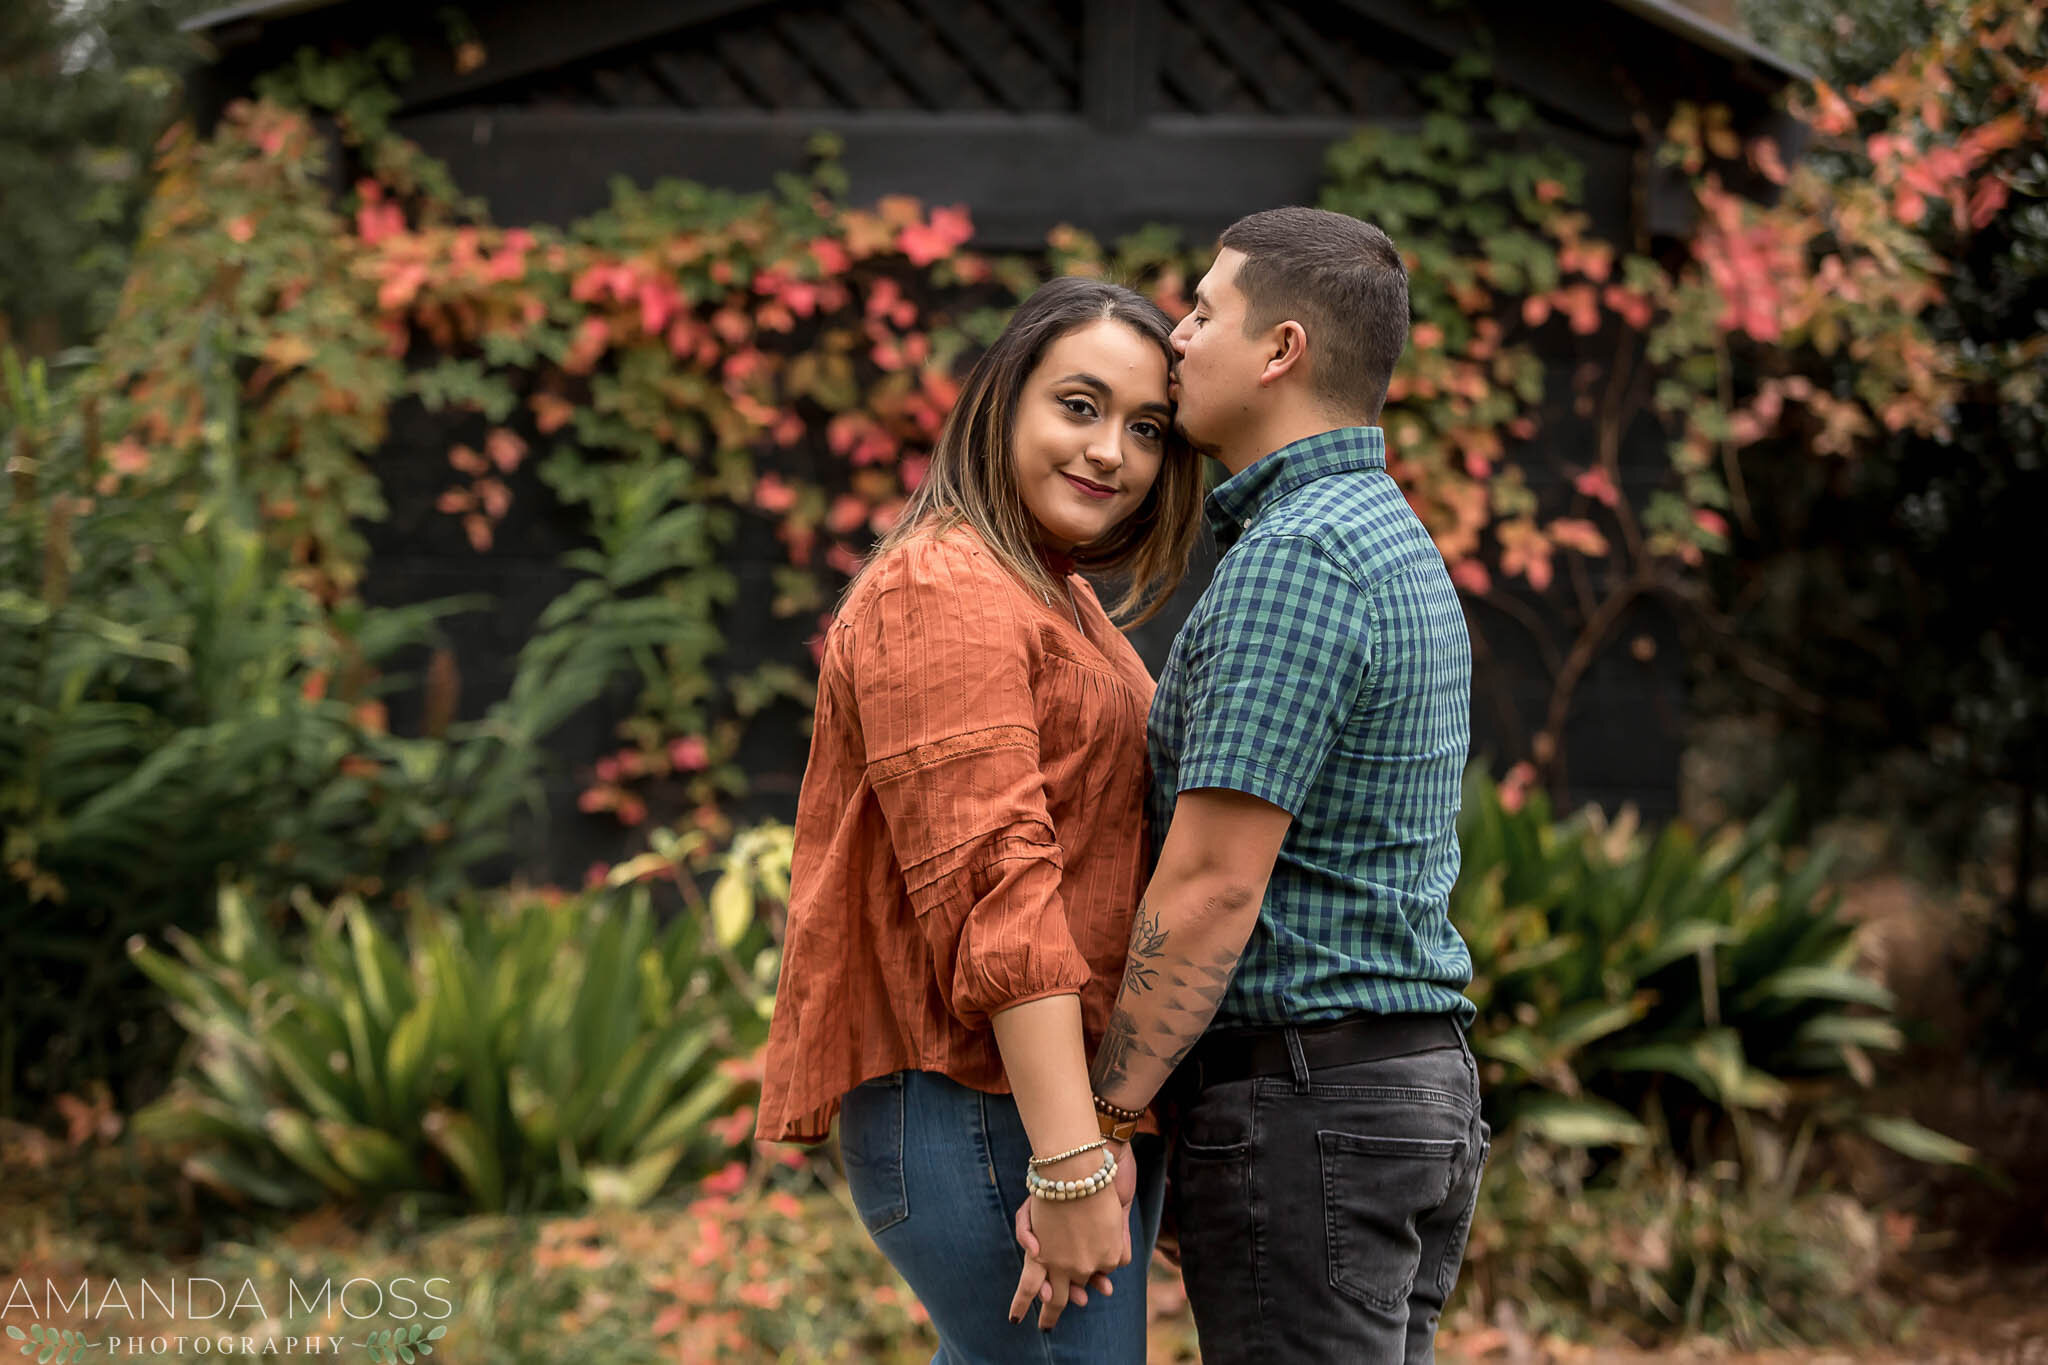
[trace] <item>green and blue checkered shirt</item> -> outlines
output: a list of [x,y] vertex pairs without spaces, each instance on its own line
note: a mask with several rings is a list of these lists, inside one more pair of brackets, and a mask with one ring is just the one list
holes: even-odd
[[1386,467],[1379,427],[1327,431],[1272,452],[1214,489],[1207,504],[1222,556],[1212,582],[1174,642],[1149,715],[1153,829],[1162,840],[1179,792],[1224,787],[1265,799],[1295,817],[1272,873],[1259,919],[1215,1020],[1222,1027],[1326,1021],[1366,1012],[1456,1013],[1468,1025],[1475,1010],[1460,992],[1472,976],[1470,952],[1448,919],[1447,900],[1460,864],[1456,825],[1469,740],[1471,650],[1462,610],[1440,554]]

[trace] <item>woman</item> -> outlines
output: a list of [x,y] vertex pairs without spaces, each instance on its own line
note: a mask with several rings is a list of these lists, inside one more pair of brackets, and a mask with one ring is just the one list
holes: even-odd
[[[1112,572],[1130,584],[1116,608],[1134,623],[1157,611],[1184,572],[1201,511],[1200,460],[1171,435],[1169,319],[1137,293],[1101,281],[1062,278],[1037,290],[970,374],[915,497],[849,588],[825,641],[812,747],[799,804],[789,920],[758,1128],[764,1140],[821,1141],[838,1111],[848,1183],[865,1228],[923,1301],[942,1340],[938,1361],[1142,1361],[1144,1354],[1144,1274],[1157,1224],[1161,1167],[1105,1140],[1086,1071],[1121,979],[1131,918],[1150,866],[1142,823],[1151,678],[1075,566]],[[1023,1325],[1038,1272],[1027,1271],[1012,1216],[1025,1204],[1046,1286],[1037,1326]]]

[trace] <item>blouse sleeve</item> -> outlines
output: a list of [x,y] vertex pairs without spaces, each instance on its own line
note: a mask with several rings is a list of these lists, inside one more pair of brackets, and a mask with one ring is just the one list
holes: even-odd
[[1027,647],[1029,624],[1019,616],[1015,590],[994,576],[1002,571],[967,545],[939,540],[906,546],[880,567],[873,595],[854,625],[850,671],[865,744],[866,773],[880,804],[915,916],[931,950],[936,978],[954,1016],[969,1027],[985,1027],[989,1016],[1033,998],[1080,991],[1091,974],[1067,924],[1060,890],[1063,862],[1046,805]]

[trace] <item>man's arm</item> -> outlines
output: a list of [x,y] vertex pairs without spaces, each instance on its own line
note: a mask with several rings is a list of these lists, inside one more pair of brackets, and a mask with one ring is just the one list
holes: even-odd
[[1135,918],[1123,983],[1090,1074],[1096,1094],[1113,1106],[1143,1110],[1213,1018],[1257,920],[1273,865],[1292,821],[1287,811],[1255,796],[1225,788],[1203,788],[1180,793],[1159,862]]

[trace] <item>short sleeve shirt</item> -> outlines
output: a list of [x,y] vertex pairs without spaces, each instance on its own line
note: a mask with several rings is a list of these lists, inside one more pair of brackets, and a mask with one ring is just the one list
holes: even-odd
[[1448,919],[1448,898],[1460,864],[1456,826],[1469,739],[1471,652],[1463,612],[1441,556],[1386,466],[1380,428],[1333,430],[1283,447],[1230,478],[1211,493],[1207,510],[1222,553],[1213,581],[1174,642],[1147,724],[1154,826],[1164,837],[1179,793],[1208,787],[1243,791],[1287,810],[1294,820],[1275,865],[1257,924],[1215,1020],[1220,1027],[1327,1021],[1361,1013],[1450,1013],[1469,1024],[1475,1010],[1461,993],[1472,977],[1470,952]]

